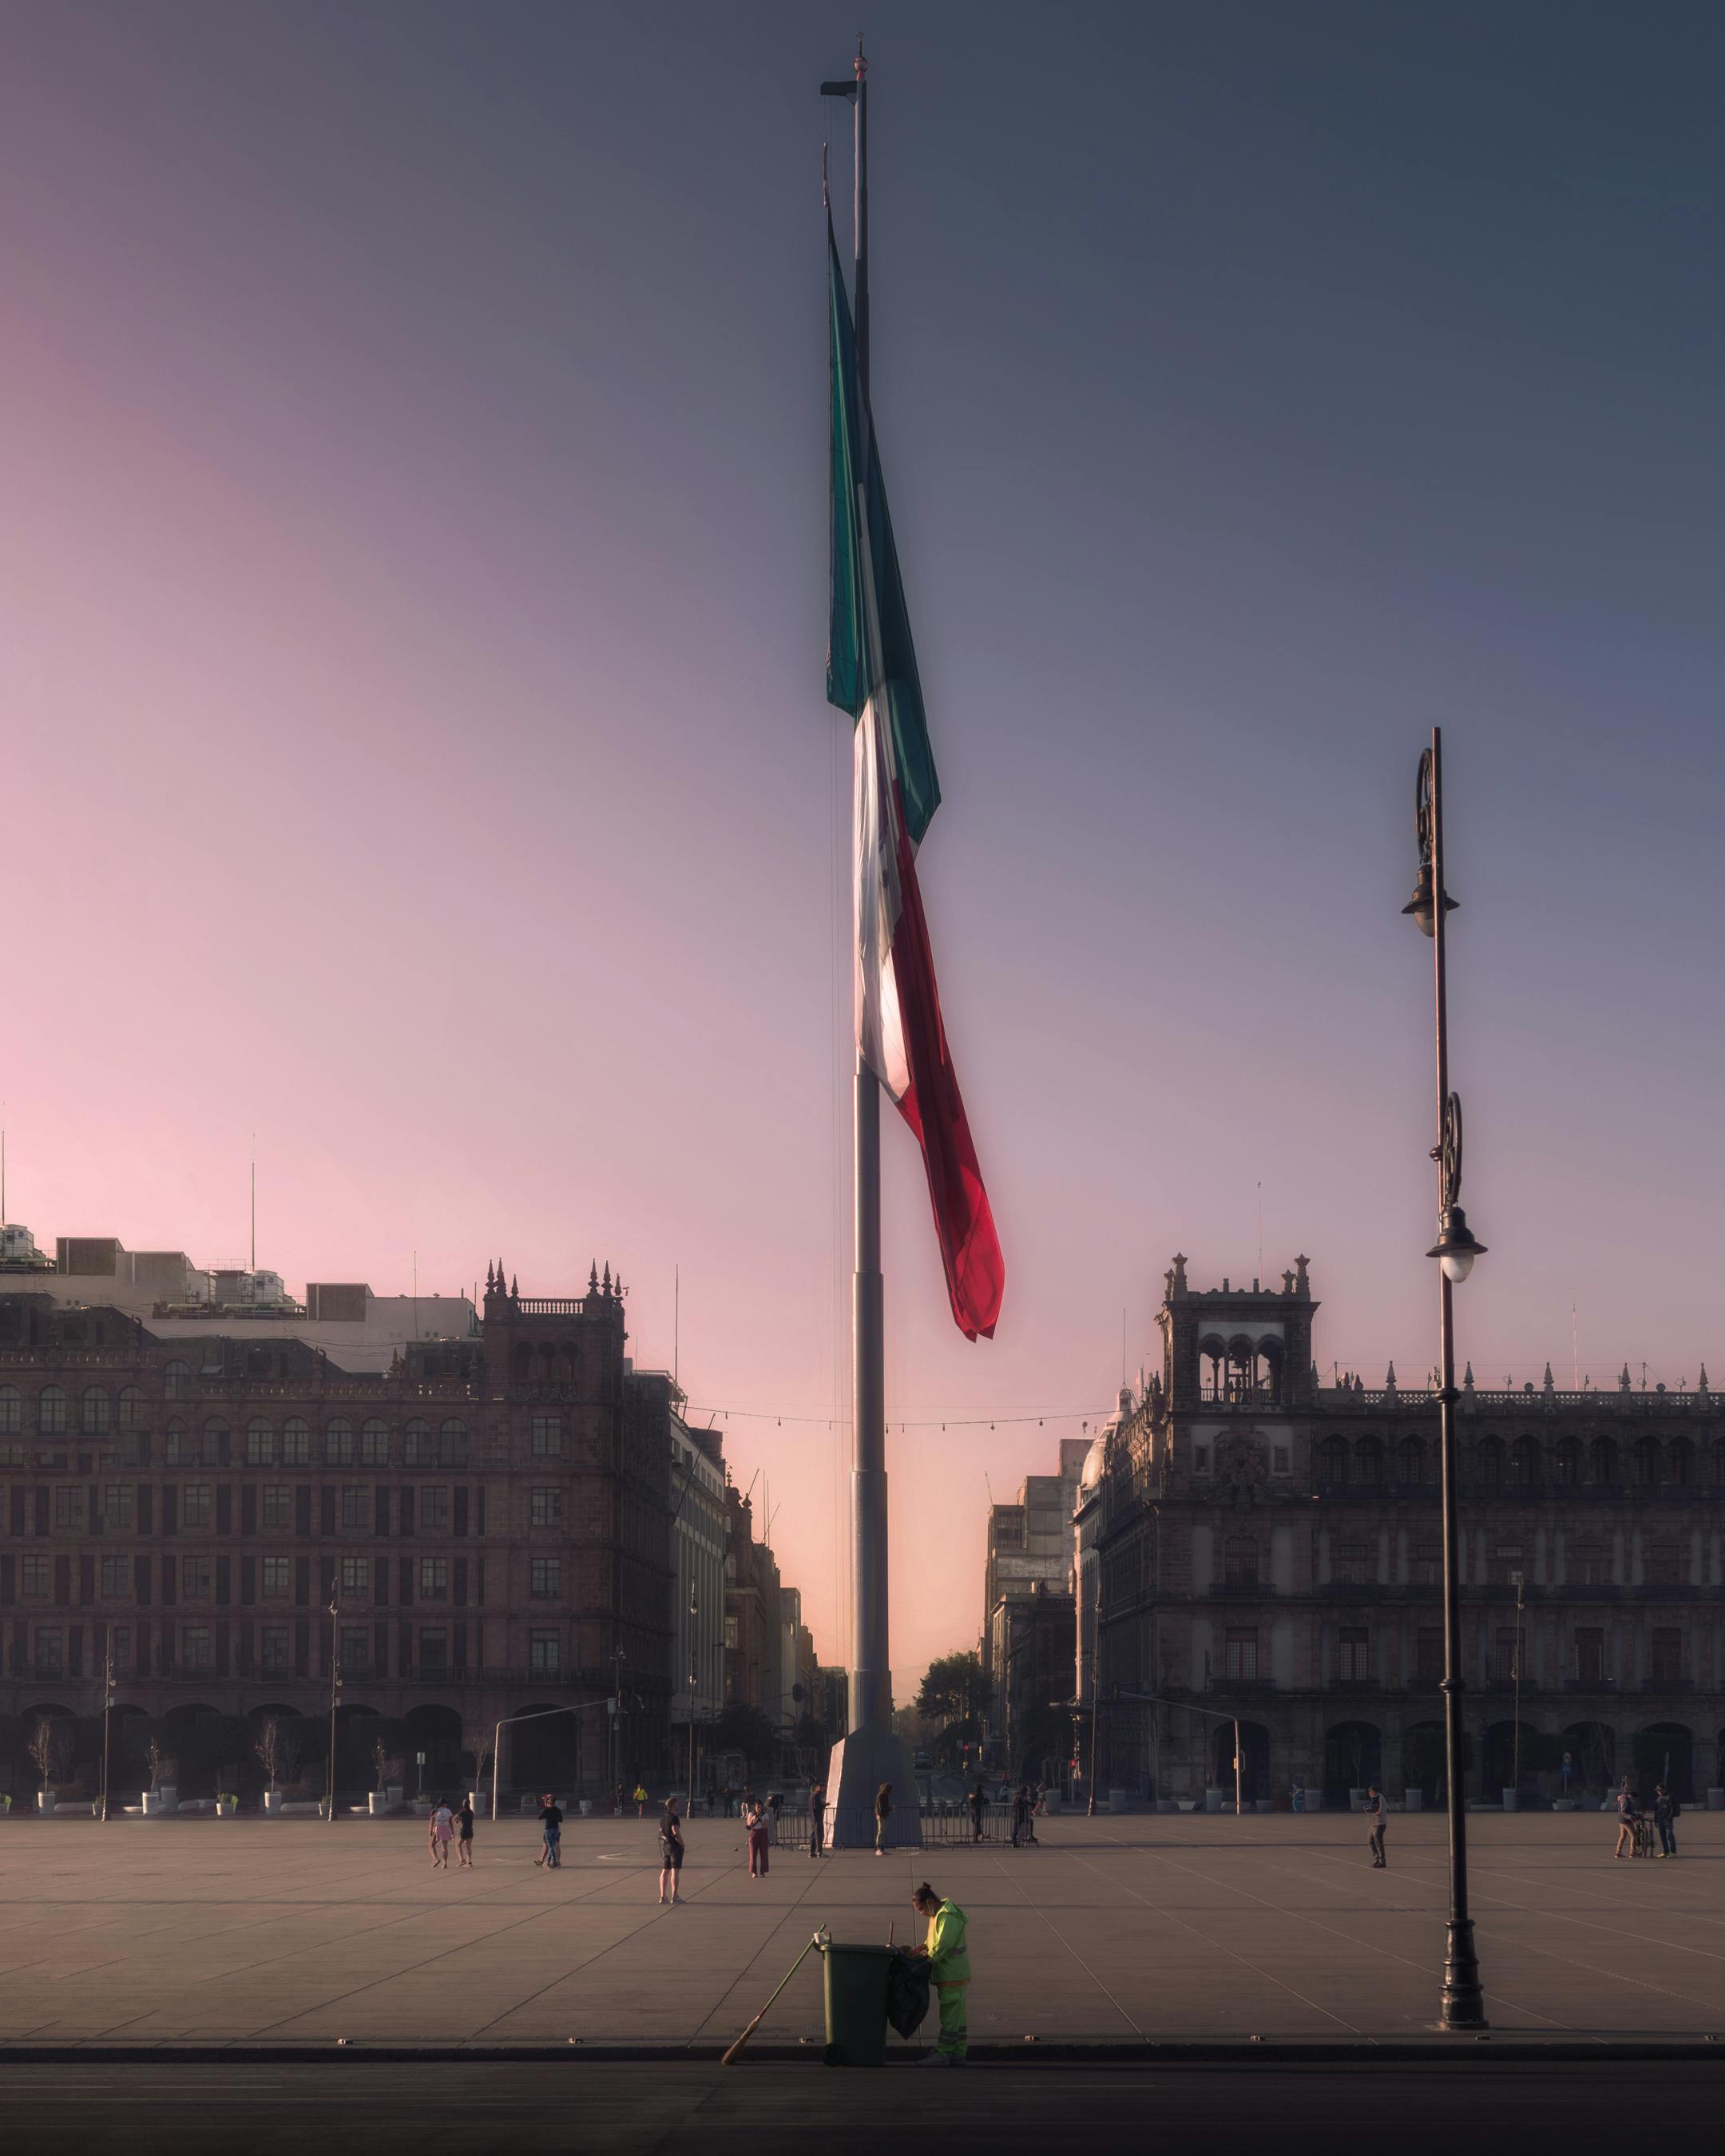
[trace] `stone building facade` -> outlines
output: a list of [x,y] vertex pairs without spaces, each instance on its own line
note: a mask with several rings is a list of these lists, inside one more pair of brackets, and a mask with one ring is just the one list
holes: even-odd
[[985,1531],[983,1607],[979,1654],[991,1697],[988,1764],[1040,1779],[1045,1753],[1064,1749],[1063,1715],[1050,1716],[1052,1703],[1070,1701],[1072,1687],[1071,1648],[1059,1645],[1060,1609],[1072,1612],[1073,1572],[1072,1520],[1081,1475],[1091,1445],[1088,1435],[1060,1440],[1058,1473],[1024,1477],[1015,1502],[990,1505]]
[[[1304,1259],[1276,1286],[1194,1290],[1178,1257],[1165,1280],[1162,1371],[1111,1426],[1086,1465],[1074,1514],[1081,1695],[1094,1700],[1099,1781],[1168,1799],[1232,1789],[1233,1720],[1239,1717],[1246,1797],[1277,1801],[1296,1783],[1336,1804],[1367,1782],[1436,1802],[1443,1779],[1438,1409],[1430,1385],[1319,1384],[1312,1351],[1315,1303]],[[1599,1798],[1625,1772],[1645,1784],[1664,1774],[1692,1801],[1725,1779],[1725,1615],[1720,1600],[1725,1522],[1725,1413],[1702,1371],[1693,1390],[1633,1388],[1626,1369],[1611,1388],[1558,1391],[1548,1368],[1543,1385],[1494,1391],[1465,1377],[1458,1412],[1466,1793],[1494,1799],[1516,1779],[1528,1799],[1565,1791]]]
[[366,1717],[407,1722],[434,1783],[489,1773],[493,1726],[501,1718],[617,1695],[621,1715],[556,1712],[511,1733],[504,1782],[598,1789],[614,1771],[657,1770],[665,1763],[672,1671],[670,1380],[630,1368],[621,1284],[594,1275],[583,1296],[525,1298],[494,1267],[473,1337],[406,1342],[384,1374],[352,1373],[306,1341],[208,1334],[162,1339],[135,1312],[67,1304],[40,1292],[0,1293],[0,1712],[97,1716],[111,1661],[116,1714],[189,1724],[204,1715],[299,1717],[314,1756],[339,1675],[339,1787],[359,1775]]

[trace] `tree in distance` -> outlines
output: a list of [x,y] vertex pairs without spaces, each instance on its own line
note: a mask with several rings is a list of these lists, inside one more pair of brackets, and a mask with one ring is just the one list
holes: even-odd
[[932,1748],[939,1763],[950,1767],[963,1763],[968,1745],[973,1755],[980,1743],[983,1720],[991,1703],[991,1688],[976,1651],[951,1652],[932,1661],[920,1685],[915,1705],[918,1716],[941,1726]]

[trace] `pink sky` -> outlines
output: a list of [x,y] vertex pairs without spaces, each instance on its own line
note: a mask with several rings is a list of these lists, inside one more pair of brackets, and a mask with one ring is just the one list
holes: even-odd
[[[695,1407],[782,1413],[726,1425],[737,1480],[769,1476],[776,1544],[827,1658],[842,1659],[836,1433],[845,1386],[845,745],[823,700],[825,362],[815,82],[845,60],[855,23],[818,8],[732,21],[716,54],[701,13],[424,9],[409,46],[390,10],[39,10],[19,29],[0,100],[0,408],[8,413],[3,857],[11,932],[0,970],[0,1066],[16,1219],[244,1263],[250,1134],[257,1132],[260,1263],[307,1277],[457,1291],[500,1251],[527,1292],[578,1290],[593,1258],[622,1268],[637,1360],[668,1367],[680,1265],[682,1375]],[[1660,122],[1673,173],[1605,218],[1571,176],[1597,155],[1598,131],[1527,141],[1525,105],[1480,110],[1458,161],[1447,119],[1373,95],[1376,48],[1344,83],[1273,38],[1245,55],[1204,25],[1100,15],[1052,53],[989,36],[1025,79],[981,91],[963,28],[886,7],[877,67],[875,401],[946,798],[922,861],[947,1021],[1009,1269],[998,1340],[968,1347],[948,1318],[915,1148],[895,1123],[887,1138],[888,1394],[892,1420],[971,1422],[891,1438],[898,1686],[980,1625],[983,1515],[1099,1409],[1153,1347],[1162,1270],[1183,1247],[1195,1286],[1255,1271],[1260,1181],[1265,1273],[1311,1255],[1322,1361],[1414,1375],[1431,1359],[1427,952],[1397,916],[1412,875],[1412,771],[1430,718],[1445,719],[1452,786],[1455,1077],[1469,1104],[1468,1213],[1491,1252],[1459,1304],[1462,1348],[1482,1379],[1568,1373],[1573,1296],[1585,1372],[1725,1376],[1718,1296],[1717,614],[1694,447],[1717,423],[1716,316],[1667,321],[1662,234],[1687,216],[1679,119]],[[1002,96],[1035,95],[1047,126],[1009,169],[985,162]],[[698,34],[714,95],[667,101],[665,75]],[[1147,136],[1135,76],[1169,108]]]

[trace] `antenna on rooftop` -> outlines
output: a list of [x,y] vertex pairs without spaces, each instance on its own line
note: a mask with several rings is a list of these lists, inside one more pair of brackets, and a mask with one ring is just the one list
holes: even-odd
[[3,1227],[6,1220],[5,1178],[5,1132],[3,1127],[0,1127],[0,1227]]
[[250,1270],[254,1274],[256,1270],[256,1179],[255,1132],[252,1136],[252,1145],[250,1170]]

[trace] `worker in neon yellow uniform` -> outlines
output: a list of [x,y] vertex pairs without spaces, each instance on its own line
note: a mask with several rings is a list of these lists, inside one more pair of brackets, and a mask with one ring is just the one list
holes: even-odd
[[926,1881],[914,1892],[912,1906],[928,1924],[926,1944],[917,1951],[927,1958],[938,2004],[940,2031],[936,2049],[922,2062],[926,2065],[948,2066],[965,2064],[968,2045],[966,1994],[971,1974],[966,1944],[966,1914],[949,1899],[942,1898]]

